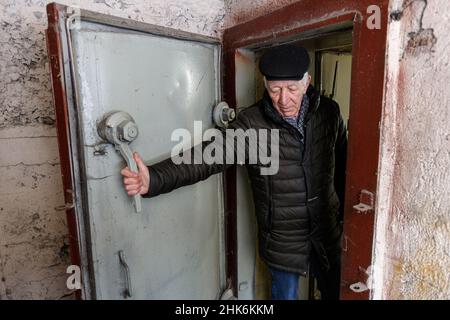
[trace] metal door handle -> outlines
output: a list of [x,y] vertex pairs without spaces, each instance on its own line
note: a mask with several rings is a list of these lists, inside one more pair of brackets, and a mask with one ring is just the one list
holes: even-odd
[[126,262],[125,256],[122,250],[121,249],[118,253],[120,263],[124,270],[126,279],[126,287],[123,293],[124,297],[127,298],[131,297],[132,296],[132,292],[130,274],[130,270],[128,265]]
[[213,108],[213,119],[216,125],[223,128],[226,128],[230,122],[231,122],[236,118],[236,114],[234,109],[230,108],[226,102],[221,102]]
[[[125,160],[129,169],[134,172],[138,173],[138,170],[136,162],[133,157],[133,153],[130,148],[128,144],[122,144],[124,143],[117,145],[116,146],[116,147],[122,156]],[[133,196],[134,200],[134,204],[136,212],[141,212],[141,198],[140,194],[138,194]]]
[[[133,157],[133,154],[129,146],[130,143],[138,137],[138,127],[134,120],[128,113],[121,111],[112,111],[112,112],[105,114],[97,127],[97,131],[102,138],[115,146],[115,147],[126,161],[128,168],[132,171],[137,173],[138,171],[137,165]],[[134,196],[134,204],[136,212],[141,212],[141,196],[138,194]]]

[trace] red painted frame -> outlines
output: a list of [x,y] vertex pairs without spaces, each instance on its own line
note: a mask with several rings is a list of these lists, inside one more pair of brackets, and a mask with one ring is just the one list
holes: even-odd
[[[65,191],[64,193],[65,203],[70,204],[74,203],[74,199],[72,190],[75,183],[72,174],[72,169],[71,153],[67,96],[63,74],[64,70],[64,64],[62,60],[62,46],[59,27],[60,25],[60,15],[66,7],[56,4],[51,4],[47,6],[48,27],[46,33],[47,48],[53,91],[53,101],[55,105],[57,137],[58,142],[63,186]],[[66,206],[66,214],[68,229],[71,264],[81,266],[81,258],[78,243],[79,243],[77,225],[77,220],[74,206]],[[80,300],[82,295],[81,290],[75,290],[75,297]]]
[[[235,54],[239,48],[250,46],[255,47],[282,42],[290,37],[297,36],[347,21],[353,21],[353,52],[349,131],[349,146],[346,176],[346,193],[344,227],[344,248],[342,256],[341,299],[369,299],[369,292],[356,293],[349,289],[351,284],[366,281],[365,269],[371,264],[374,221],[373,210],[365,214],[359,213],[352,207],[359,202],[360,190],[367,189],[375,194],[377,179],[379,148],[379,122],[381,118],[388,6],[388,0],[324,0],[322,1],[300,1],[268,14],[225,30],[223,40],[224,68],[224,98],[231,105],[236,105],[236,85]],[[237,282],[236,197],[233,185],[229,185],[227,197],[228,217],[227,223],[228,247],[228,270],[232,276],[231,282],[236,293]],[[374,3],[380,7],[381,29],[368,29],[365,22],[373,13],[367,13],[367,8]],[[235,171],[231,170],[227,176],[230,184],[235,183]]]

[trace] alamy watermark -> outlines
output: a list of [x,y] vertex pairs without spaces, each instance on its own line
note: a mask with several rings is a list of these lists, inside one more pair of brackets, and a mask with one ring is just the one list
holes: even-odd
[[[366,12],[368,15],[366,23],[367,28],[371,30],[375,29],[380,30],[381,28],[381,8],[377,5],[369,5],[366,10]],[[71,18],[72,20],[69,27],[71,29],[76,30],[80,29],[81,25],[81,10],[79,5],[73,5],[67,8],[67,13]]]
[[[251,128],[246,130],[240,129],[226,129],[222,131],[214,128],[206,129],[203,133],[203,128],[202,121],[194,121],[194,138],[189,130],[183,128],[175,129],[171,136],[171,141],[180,141],[172,148],[171,155],[172,161],[176,164],[206,164],[211,165],[216,164],[220,165],[247,164],[259,165],[261,175],[273,175],[277,173],[279,168],[279,129],[255,129]],[[203,149],[202,142],[209,142]]]
[[375,29],[380,30],[381,28],[381,8],[377,5],[370,5],[369,7],[368,5],[366,12],[368,15],[366,23],[367,28],[371,30]]
[[71,275],[67,278],[66,285],[66,287],[71,290],[77,290],[81,289],[81,270],[79,266],[77,265],[71,265],[66,269],[66,273]]

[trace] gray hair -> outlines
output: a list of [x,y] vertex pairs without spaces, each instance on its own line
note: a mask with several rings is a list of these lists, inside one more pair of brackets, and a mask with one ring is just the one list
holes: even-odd
[[[308,72],[305,72],[302,79],[297,81],[302,82],[303,82],[306,86],[308,78],[309,74]],[[263,79],[265,88],[268,89],[267,81],[268,81],[264,75]]]

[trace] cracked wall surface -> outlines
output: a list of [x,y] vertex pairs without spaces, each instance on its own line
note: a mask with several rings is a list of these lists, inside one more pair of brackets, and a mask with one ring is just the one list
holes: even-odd
[[[64,204],[51,88],[44,31],[47,25],[45,6],[52,1],[34,0],[0,0],[0,173],[1,177],[0,194],[0,299],[60,299],[71,298],[70,292],[66,287],[66,268],[70,265],[65,212],[58,209]],[[75,1],[62,0],[58,2],[108,14],[215,37],[219,37],[222,29],[225,11],[223,0],[95,0]]]
[[236,0],[225,0],[225,8],[226,12],[225,21],[225,27],[230,27],[250,20],[255,17],[264,15],[286,6],[295,2],[299,2],[299,0],[248,0],[244,1]]
[[[0,111],[0,128],[22,125],[34,125],[39,124],[54,125],[55,119],[53,109],[46,54],[45,33],[47,21],[45,6],[50,1],[34,0],[0,0],[0,103],[2,107]],[[222,0],[202,1],[189,0],[179,1],[172,0],[168,1],[159,0],[149,1],[106,0],[72,1],[63,0],[58,2],[104,13],[211,36],[219,37],[222,28],[225,11]]]
[[375,250],[374,299],[450,299],[450,293],[450,145],[450,94],[447,87],[450,82],[450,39],[447,34],[450,21],[450,9],[446,0],[402,0],[391,1],[391,14],[388,33],[385,104],[382,122],[381,151]]

